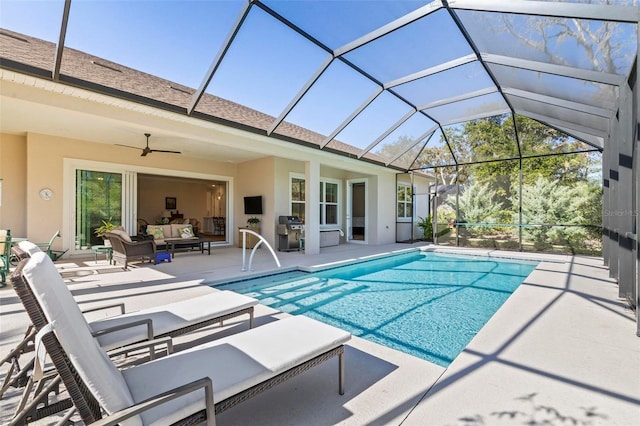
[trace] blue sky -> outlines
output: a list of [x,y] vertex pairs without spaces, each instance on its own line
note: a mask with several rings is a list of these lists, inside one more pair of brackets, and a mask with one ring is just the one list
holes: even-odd
[[[198,87],[237,17],[244,2],[238,0],[216,1],[106,1],[72,0],[65,45],[194,88]],[[329,54],[263,12],[255,6],[207,91],[277,117]],[[336,48],[422,5],[424,1],[351,1],[270,1],[266,3],[299,25],[307,26],[310,33],[331,48]],[[376,85],[336,60],[313,89],[311,96],[287,119],[316,131],[327,134],[337,126],[375,90]],[[2,0],[1,26],[6,28],[54,42],[58,39],[63,5],[63,0],[31,1]],[[378,122],[388,122],[390,113],[377,113]],[[360,139],[370,138],[371,128]],[[364,54],[359,59],[364,60],[373,54]]]
[[[198,88],[245,2],[238,0],[73,0],[66,38],[67,46],[194,88]],[[298,34],[257,7],[253,8],[207,91],[277,117],[327,58],[329,53]],[[442,10],[348,54],[344,57],[383,83],[471,53],[471,48],[457,30],[448,13]],[[329,49],[336,49],[430,2],[410,0],[263,0],[266,5],[306,31]],[[376,90],[378,85],[335,59],[303,100],[286,119],[316,132],[327,135]],[[64,0],[1,0],[0,26],[57,43]],[[487,88],[493,84],[478,64],[469,64],[396,88],[399,94],[418,105],[474,90]],[[411,109],[407,104],[387,93],[378,97],[367,111],[340,134],[337,139],[364,148]],[[497,35],[482,29],[500,14],[485,19],[468,12],[459,13],[480,46],[500,54],[529,55],[504,34]],[[413,119],[393,134],[417,137],[423,133],[422,123],[431,128],[431,121]],[[630,25],[618,35],[635,46],[635,32],[629,32]],[[552,48],[561,53],[574,44],[554,44]],[[577,64],[585,63],[576,50],[570,60]],[[492,109],[478,99],[473,108]]]

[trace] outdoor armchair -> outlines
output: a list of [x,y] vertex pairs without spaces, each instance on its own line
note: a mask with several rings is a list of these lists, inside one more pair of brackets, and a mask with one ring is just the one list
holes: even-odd
[[149,259],[150,262],[155,262],[156,252],[156,243],[152,240],[133,241],[124,231],[111,231],[106,234],[106,238],[111,242],[112,250],[112,256],[114,263],[118,261],[124,264],[124,268],[127,269],[129,260],[140,260]]

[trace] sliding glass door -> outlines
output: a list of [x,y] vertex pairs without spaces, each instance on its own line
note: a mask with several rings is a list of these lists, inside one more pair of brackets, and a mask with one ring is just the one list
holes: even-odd
[[[103,240],[95,235],[95,229],[105,221],[122,226],[129,235],[136,235],[138,231],[138,214],[139,202],[138,174],[144,171],[145,176],[154,175],[175,178],[179,181],[191,178],[199,182],[204,180],[216,182],[215,203],[206,206],[202,192],[195,192],[196,185],[191,185],[194,189],[189,216],[200,219],[205,216],[223,216],[228,220],[232,217],[233,193],[233,180],[223,176],[202,174],[185,171],[168,175],[165,169],[149,168],[136,168],[130,165],[107,163],[76,159],[65,159],[64,174],[64,203],[63,211],[64,223],[62,227],[63,245],[72,254],[85,254],[94,245],[103,245]],[[174,196],[174,193],[167,193],[162,189],[156,190],[145,187],[147,192],[143,191],[147,223],[154,223],[159,218],[153,217],[161,212],[165,206],[166,196]],[[228,237],[228,230],[233,222],[228,222],[225,230],[219,231],[221,241]],[[181,188],[175,187],[175,192]]]
[[106,220],[117,225],[122,225],[123,178],[121,173],[103,172],[77,169],[76,173],[75,234],[75,249],[80,250],[87,249],[94,245],[103,244],[103,240],[95,235],[94,230]]

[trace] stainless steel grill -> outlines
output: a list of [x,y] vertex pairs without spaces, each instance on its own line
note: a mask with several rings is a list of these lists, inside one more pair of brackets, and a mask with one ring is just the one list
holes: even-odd
[[277,231],[279,238],[278,251],[292,251],[296,250],[299,251],[301,247],[300,243],[302,231],[304,227],[298,216],[279,216],[279,223],[277,227]]

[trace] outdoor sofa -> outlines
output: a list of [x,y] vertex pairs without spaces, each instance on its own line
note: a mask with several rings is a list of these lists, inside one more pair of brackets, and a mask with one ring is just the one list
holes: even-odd
[[197,228],[194,228],[190,223],[170,223],[172,224],[158,225],[148,225],[146,228],[146,236],[154,241],[158,250],[168,250],[168,242],[174,242],[179,243],[180,248],[185,249],[197,249],[201,248],[201,241],[200,236],[197,232]]

